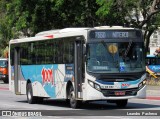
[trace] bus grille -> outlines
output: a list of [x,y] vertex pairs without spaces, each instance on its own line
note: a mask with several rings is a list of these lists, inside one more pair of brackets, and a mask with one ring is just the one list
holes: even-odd
[[107,97],[108,96],[118,96],[114,94],[116,93],[115,92],[121,91],[125,92],[125,95],[117,95],[120,96],[133,96],[137,95],[138,88],[133,88],[135,89],[131,88],[133,89],[115,89],[109,90],[105,89],[101,89],[101,91],[103,94],[103,95]]

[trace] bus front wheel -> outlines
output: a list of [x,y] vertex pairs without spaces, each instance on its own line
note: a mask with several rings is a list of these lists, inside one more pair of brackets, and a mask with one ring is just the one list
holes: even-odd
[[118,100],[116,101],[116,105],[121,108],[127,107],[126,106],[128,102],[127,98],[126,100]]
[[70,101],[69,99],[70,103],[70,107],[76,109],[74,108],[78,108],[80,106],[81,102],[82,101],[76,100],[75,95],[75,93],[73,87],[71,85],[69,93],[69,97]]
[[33,96],[32,86],[31,83],[28,83],[27,86],[27,100],[29,104],[34,104],[36,101],[36,97]]

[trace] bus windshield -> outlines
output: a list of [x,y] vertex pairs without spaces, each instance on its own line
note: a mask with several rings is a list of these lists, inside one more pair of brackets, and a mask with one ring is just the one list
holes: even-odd
[[[146,60],[146,66],[148,67],[145,67],[153,72],[158,74],[159,76],[160,74],[160,57],[153,55],[147,55]],[[148,70],[147,69],[147,71],[148,71]]]
[[99,43],[88,43],[87,46],[87,71],[94,73],[124,73],[129,73],[136,72],[145,71],[145,64],[144,51],[144,47],[142,42],[119,42],[113,43],[101,42]]
[[5,60],[0,60],[0,67],[7,67],[7,61]]

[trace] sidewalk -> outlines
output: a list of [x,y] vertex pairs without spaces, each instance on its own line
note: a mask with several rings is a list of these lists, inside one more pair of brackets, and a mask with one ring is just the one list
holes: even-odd
[[153,86],[147,85],[147,89],[146,94],[147,92],[147,97],[150,96],[159,96],[160,98],[160,86]]
[[9,84],[7,84],[3,83],[2,79],[1,81],[0,79],[0,90],[9,90]]
[[155,86],[147,85],[146,97],[147,99],[156,100],[160,100],[160,86]]

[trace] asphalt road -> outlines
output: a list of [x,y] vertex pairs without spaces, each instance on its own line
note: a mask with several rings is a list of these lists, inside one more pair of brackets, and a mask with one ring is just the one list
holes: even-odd
[[[26,95],[16,95],[8,90],[8,85],[6,84],[0,83],[0,109],[1,111],[6,110],[24,110],[39,111],[43,112],[43,115],[48,115],[47,118],[50,118],[50,116],[55,116],[55,117],[63,115],[62,119],[63,118],[68,118],[70,117],[67,116],[72,116],[69,118],[74,118],[72,117],[78,116],[78,118],[80,118],[79,116],[86,116],[83,118],[90,118],[94,116],[100,116],[99,119],[100,119],[105,116],[106,119],[107,118],[115,118],[113,119],[122,118],[134,118],[131,116],[127,116],[127,113],[131,111],[131,112],[136,113],[134,112],[142,113],[142,111],[153,111],[158,113],[159,115],[160,111],[160,100],[142,99],[130,99],[126,108],[122,109],[116,108],[118,107],[114,104],[108,103],[105,101],[98,101],[90,103],[83,103],[80,109],[71,109],[68,104],[64,101],[50,100],[43,100],[45,101],[41,104],[28,104],[27,101]],[[121,117],[115,115],[122,115]],[[157,118],[157,116],[156,116],[152,118]],[[106,118],[106,115],[110,115],[111,116],[107,116]],[[147,117],[145,116],[147,118],[149,117],[147,115]],[[139,115],[138,118],[140,118]]]

